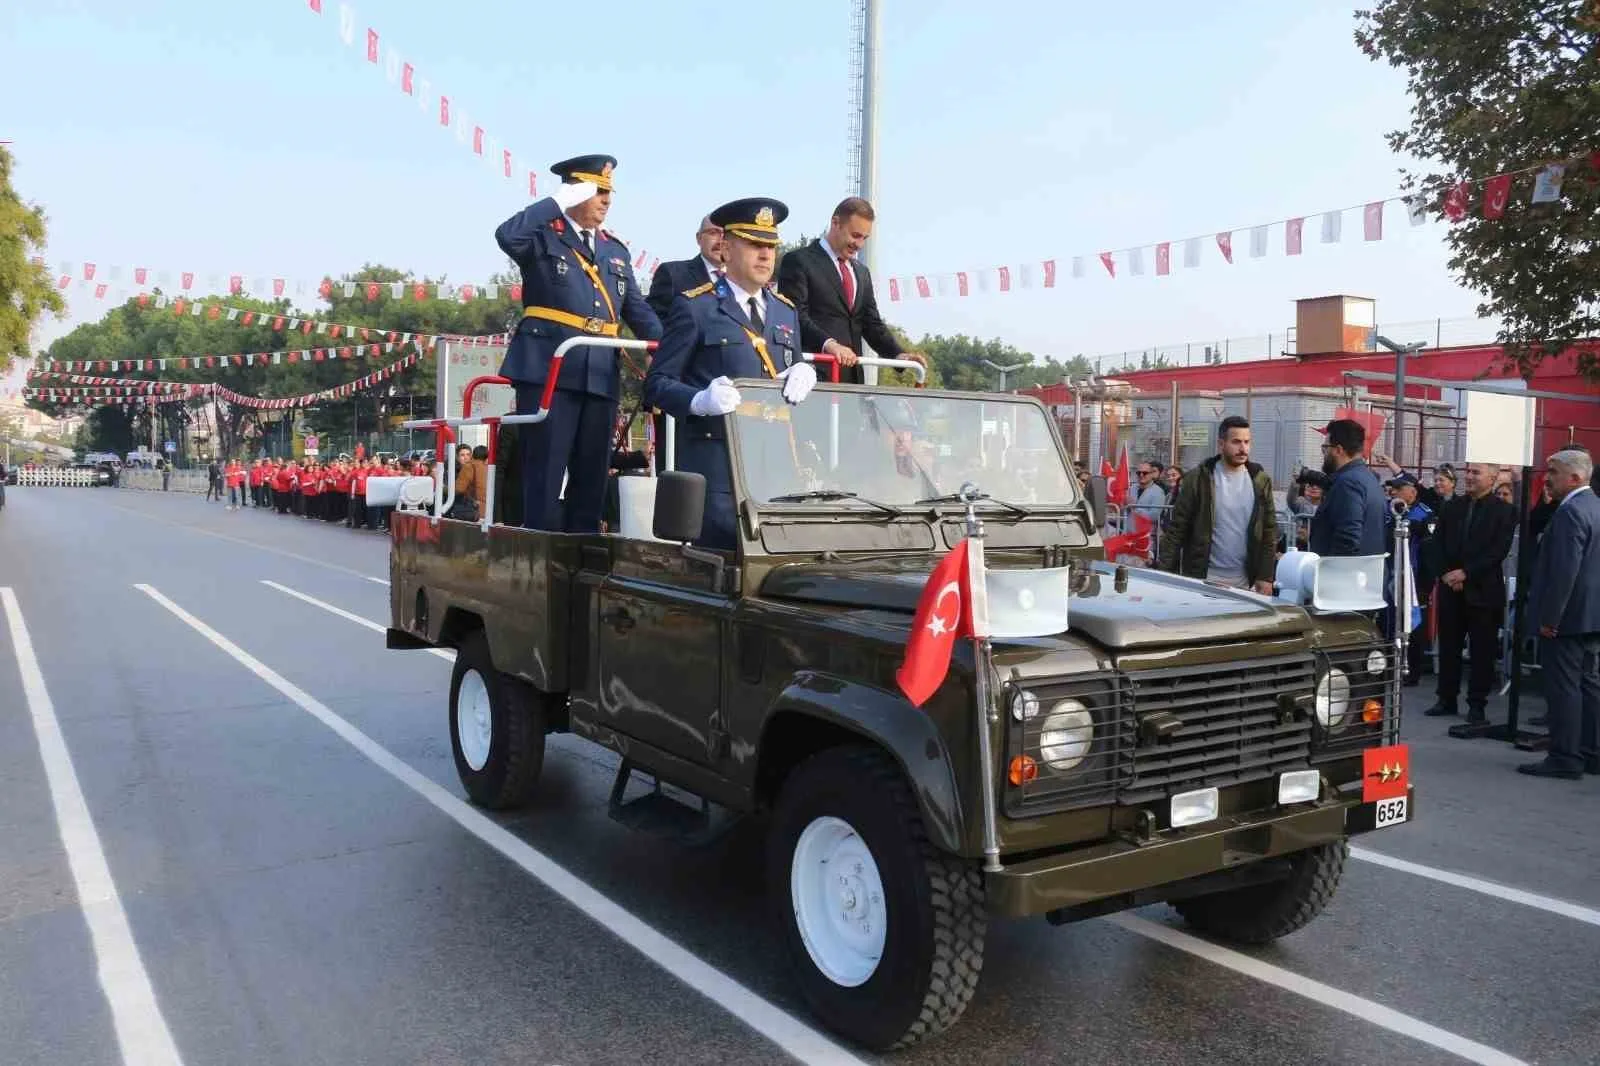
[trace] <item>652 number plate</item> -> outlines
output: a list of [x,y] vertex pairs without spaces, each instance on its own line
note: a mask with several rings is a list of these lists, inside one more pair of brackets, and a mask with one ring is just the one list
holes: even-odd
[[1378,801],[1374,806],[1374,828],[1380,828],[1406,822],[1408,801],[1405,796],[1395,798]]

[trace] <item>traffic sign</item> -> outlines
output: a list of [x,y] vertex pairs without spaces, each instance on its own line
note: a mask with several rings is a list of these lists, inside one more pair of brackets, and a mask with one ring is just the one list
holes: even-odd
[[165,452],[170,453],[175,453],[177,449],[174,441],[169,440],[165,442],[164,447]]

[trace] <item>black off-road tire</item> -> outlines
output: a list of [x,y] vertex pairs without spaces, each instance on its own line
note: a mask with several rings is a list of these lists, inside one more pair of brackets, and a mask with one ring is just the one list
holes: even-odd
[[1337,890],[1348,855],[1348,844],[1342,841],[1302,851],[1290,857],[1291,874],[1283,880],[1180,901],[1171,904],[1190,926],[1204,933],[1243,944],[1265,944],[1300,930],[1320,914]]
[[[899,767],[882,750],[852,745],[820,752],[796,768],[783,784],[767,840],[767,886],[772,914],[804,1000],[827,1028],[869,1049],[884,1050],[908,1046],[943,1032],[959,1019],[979,986],[987,919],[984,885],[976,863],[941,852],[928,841],[917,804]],[[869,849],[879,871],[887,912],[886,940],[878,966],[859,987],[843,987],[826,976],[812,959],[798,929],[790,881],[793,856],[800,835],[812,821],[826,815],[846,821]]]
[[[483,630],[475,630],[460,642],[452,675],[449,699],[449,728],[453,756],[458,775],[472,803],[494,810],[512,810],[527,804],[542,771],[545,748],[544,704],[538,693],[524,682],[495,670]],[[459,698],[462,682],[468,671],[476,671],[483,681],[489,697],[491,724],[489,751],[483,766],[475,771],[463,755],[458,724]]]

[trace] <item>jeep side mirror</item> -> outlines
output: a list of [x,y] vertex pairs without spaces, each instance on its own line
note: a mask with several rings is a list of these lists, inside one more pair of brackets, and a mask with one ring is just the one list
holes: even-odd
[[703,474],[685,471],[662,471],[657,478],[652,529],[655,538],[676,543],[685,543],[696,539],[701,535],[706,495],[706,484]]
[[1108,502],[1108,494],[1106,480],[1103,476],[1096,475],[1090,478],[1087,490],[1087,499],[1096,530],[1104,528],[1106,521]]

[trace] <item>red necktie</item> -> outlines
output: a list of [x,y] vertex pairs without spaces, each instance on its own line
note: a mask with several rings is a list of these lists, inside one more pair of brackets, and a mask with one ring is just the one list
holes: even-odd
[[853,274],[845,258],[839,256],[838,261],[840,270],[844,299],[847,309],[853,308],[855,296]]

